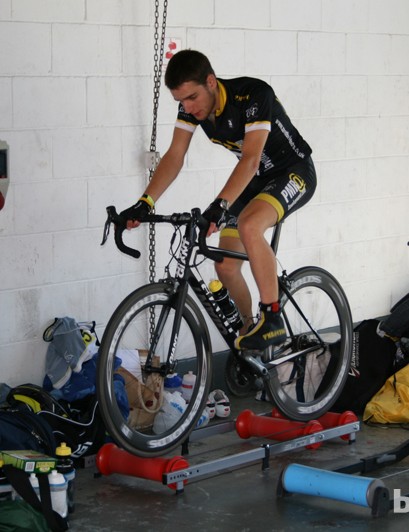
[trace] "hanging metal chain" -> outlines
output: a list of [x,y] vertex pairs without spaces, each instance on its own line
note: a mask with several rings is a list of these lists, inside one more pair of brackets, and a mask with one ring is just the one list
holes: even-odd
[[[159,0],[155,0],[155,21],[154,26],[155,30],[154,37],[154,78],[153,101],[153,119],[150,148],[150,152],[152,159],[152,163],[149,169],[149,182],[152,177],[159,161],[159,157],[156,151],[157,127],[157,123],[162,72],[165,40],[168,0],[164,0],[163,5],[163,12],[161,33],[159,36],[159,17],[160,13]],[[152,222],[149,226],[149,282],[152,283],[155,281],[156,262],[156,235],[155,226]]]
[[[159,0],[155,0],[155,21],[154,26],[155,30],[154,37],[154,78],[153,101],[153,119],[150,148],[151,162],[149,170],[149,181],[151,180],[159,160],[159,155],[156,150],[157,128],[157,123],[162,72],[165,40],[168,0],[164,0],[163,5],[162,27],[160,37],[159,34]],[[155,283],[156,261],[156,235],[155,224],[149,223],[149,283]],[[151,306],[149,311],[150,333],[150,345],[152,344],[155,328],[155,308]]]

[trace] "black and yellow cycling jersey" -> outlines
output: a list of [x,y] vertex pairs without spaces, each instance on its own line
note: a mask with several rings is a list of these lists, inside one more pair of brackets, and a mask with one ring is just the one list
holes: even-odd
[[246,77],[242,77],[228,80],[218,79],[220,93],[220,109],[216,111],[214,124],[210,119],[199,121],[193,116],[185,112],[180,103],[176,126],[192,132],[199,125],[212,142],[223,146],[231,151],[240,159],[245,133],[259,129],[268,130],[269,134],[264,148],[259,167],[258,176],[278,173],[294,164],[307,160],[312,151],[309,145],[302,137],[291,121],[271,87],[262,80]]

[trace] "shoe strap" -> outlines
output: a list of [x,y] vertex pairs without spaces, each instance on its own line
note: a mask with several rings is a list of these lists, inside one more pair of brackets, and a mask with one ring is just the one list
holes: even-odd
[[280,306],[279,302],[274,302],[270,304],[264,304],[260,302],[259,305],[261,311],[267,312],[271,312],[278,313],[280,310]]

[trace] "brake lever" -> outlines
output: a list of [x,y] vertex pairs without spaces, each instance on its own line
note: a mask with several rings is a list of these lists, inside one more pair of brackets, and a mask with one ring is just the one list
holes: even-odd
[[196,217],[199,230],[198,240],[199,244],[199,249],[202,254],[206,257],[215,262],[219,262],[219,263],[223,261],[223,256],[216,252],[214,252],[207,246],[206,235],[210,224],[202,215],[199,209],[193,209],[192,212]]
[[108,213],[108,217],[104,225],[103,236],[102,241],[100,245],[103,246],[106,242],[108,238],[110,231],[111,220],[109,215]]

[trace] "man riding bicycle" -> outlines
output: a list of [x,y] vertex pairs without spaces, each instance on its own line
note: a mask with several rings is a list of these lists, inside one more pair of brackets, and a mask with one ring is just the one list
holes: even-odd
[[179,102],[179,109],[170,147],[162,158],[144,193],[137,203],[120,213],[127,221],[127,229],[137,227],[181,171],[192,136],[197,126],[201,127],[212,142],[222,145],[237,155],[238,161],[222,189],[202,215],[210,222],[207,237],[220,229],[220,248],[246,253],[260,296],[258,322],[252,326],[252,302],[249,289],[242,273],[242,260],[227,258],[215,265],[217,274],[239,308],[245,324],[235,342],[236,349],[261,349],[282,343],[286,336],[278,298],[277,265],[274,253],[264,236],[265,231],[308,202],[315,191],[316,176],[310,147],[292,123],[271,87],[263,81],[255,78],[243,77],[228,80],[217,78],[207,57],[198,51],[183,50],[171,57],[165,75],[165,83],[175,100]]

